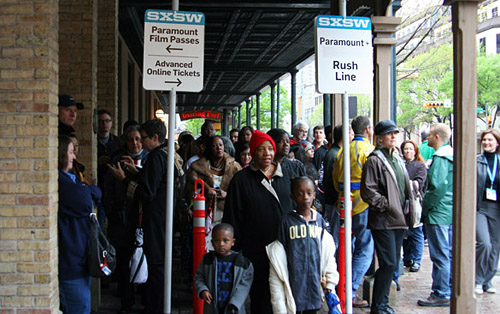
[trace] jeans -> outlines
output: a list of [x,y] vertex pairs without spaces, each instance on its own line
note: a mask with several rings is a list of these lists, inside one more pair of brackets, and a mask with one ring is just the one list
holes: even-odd
[[368,219],[368,213],[369,209],[367,209],[359,214],[352,217],[352,228],[354,247],[352,258],[352,283],[353,297],[358,288],[361,283],[373,260],[374,248],[374,243],[371,232],[367,227]]
[[500,211],[495,203],[493,208],[486,206],[478,211],[476,217],[476,277],[475,281],[476,285],[481,285],[485,289],[492,288],[492,283],[491,282],[497,271],[500,247],[500,232],[497,231],[500,229]]
[[426,224],[426,231],[429,247],[429,251],[430,257],[433,263],[432,276],[433,281],[432,286],[432,291],[431,296],[441,300],[449,300],[451,295],[451,285],[452,249],[452,225],[440,225]]
[[[352,253],[352,290],[354,296],[366,273],[370,267],[373,259],[374,249],[374,244],[371,232],[367,227],[368,219],[368,213],[369,209],[367,209],[359,214],[352,217],[352,242],[353,246]],[[339,247],[339,238],[340,216],[338,211],[334,209],[333,217],[331,220],[331,228],[337,251]]]
[[324,219],[328,221],[330,226],[330,230],[329,230],[334,240],[337,250],[339,246],[339,235],[340,219],[340,215],[338,211],[337,210],[335,205],[327,204],[325,206],[325,215]]
[[412,261],[412,262],[420,265],[423,253],[424,244],[424,240],[423,227],[421,226],[412,230],[408,230],[407,233],[408,237],[403,240],[403,258],[405,262]]
[[91,312],[91,293],[90,291],[91,277],[84,277],[80,278],[71,280],[60,280],[59,284],[60,298],[60,308],[63,313],[76,314],[87,314]]
[[382,311],[387,308],[389,300],[389,295],[391,284],[395,270],[399,268],[399,265],[403,236],[406,230],[402,229],[396,229],[394,230],[372,230],[372,232],[379,264],[379,268],[376,270],[371,308],[372,312]]

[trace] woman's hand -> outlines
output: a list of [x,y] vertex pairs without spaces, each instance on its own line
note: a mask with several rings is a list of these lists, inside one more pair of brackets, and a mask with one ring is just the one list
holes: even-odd
[[207,185],[204,186],[207,188],[207,196],[213,197],[217,197],[217,189],[212,188]]
[[216,191],[216,195],[217,199],[225,199],[227,195],[227,192],[221,189],[213,189]]
[[139,171],[135,166],[134,160],[129,156],[122,156],[122,158],[120,162],[123,163],[125,169],[134,175],[138,173]]
[[109,164],[107,164],[108,167],[113,176],[120,181],[123,181],[125,178],[126,177],[124,172],[119,163],[118,162],[116,166]]

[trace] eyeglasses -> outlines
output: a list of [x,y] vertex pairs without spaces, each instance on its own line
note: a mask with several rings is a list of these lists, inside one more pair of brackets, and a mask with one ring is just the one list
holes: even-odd
[[98,122],[101,123],[107,123],[105,124],[110,123],[111,123],[112,120],[111,119],[107,119],[103,120],[99,119]]
[[302,129],[298,129],[297,131],[300,133],[306,133],[309,131]]
[[151,136],[146,135],[148,136],[142,136],[141,134],[141,140],[145,140],[147,138],[151,138]]

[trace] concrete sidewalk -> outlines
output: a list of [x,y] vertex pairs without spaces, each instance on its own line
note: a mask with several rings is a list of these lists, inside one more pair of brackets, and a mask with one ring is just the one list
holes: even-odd
[[[397,314],[412,314],[416,313],[427,314],[449,313],[449,307],[422,307],[417,305],[417,300],[429,297],[432,280],[431,275],[432,264],[428,254],[428,248],[424,247],[424,254],[420,271],[416,273],[406,272],[400,276],[399,280],[402,290],[396,293],[397,297],[394,308]],[[192,313],[192,290],[189,283],[181,277],[181,271],[179,254],[174,254],[172,296],[172,313]],[[493,285],[499,291],[495,294],[485,294],[477,296],[478,314],[491,314],[500,313],[500,274],[494,277]],[[120,307],[120,303],[116,293],[116,283],[112,283],[107,287],[102,289],[102,303],[97,313],[101,314],[118,313]],[[136,297],[136,304],[129,313],[141,313],[143,308],[140,304],[140,297]],[[370,313],[369,309],[354,309],[353,313]]]
[[[399,282],[401,287],[401,291],[396,292],[397,298],[393,308],[397,314],[428,314],[449,313],[450,307],[422,307],[417,305],[417,300],[427,298],[431,291],[432,279],[431,275],[432,269],[432,263],[430,259],[427,245],[424,249],[424,254],[422,259],[422,263],[420,271],[415,273],[407,272],[399,276]],[[493,285],[499,291],[495,294],[491,294],[485,293],[476,297],[478,306],[477,314],[489,314],[500,313],[500,275],[496,275],[493,281]],[[369,309],[353,309],[353,313],[370,313]]]

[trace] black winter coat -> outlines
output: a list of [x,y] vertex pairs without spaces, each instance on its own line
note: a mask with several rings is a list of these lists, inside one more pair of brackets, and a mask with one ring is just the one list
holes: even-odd
[[[166,232],[165,228],[166,214],[166,189],[167,167],[168,163],[167,154],[167,142],[154,150],[149,154],[141,172],[138,182],[133,181],[127,178],[123,181],[127,186],[127,197],[137,200],[142,202],[143,214],[142,224],[144,231],[144,251],[149,264],[163,264],[165,255],[165,238]],[[174,182],[178,175],[178,170],[174,166]],[[174,202],[176,200],[168,200]]]
[[252,163],[250,166],[235,174],[229,186],[225,204],[225,210],[223,221],[229,223],[234,227],[236,242],[236,250],[242,249],[245,256],[263,255],[266,256],[265,246],[277,239],[278,231],[282,217],[293,209],[293,205],[290,195],[290,174],[282,170],[281,166],[278,163],[274,176],[269,180],[261,171],[254,168]]

